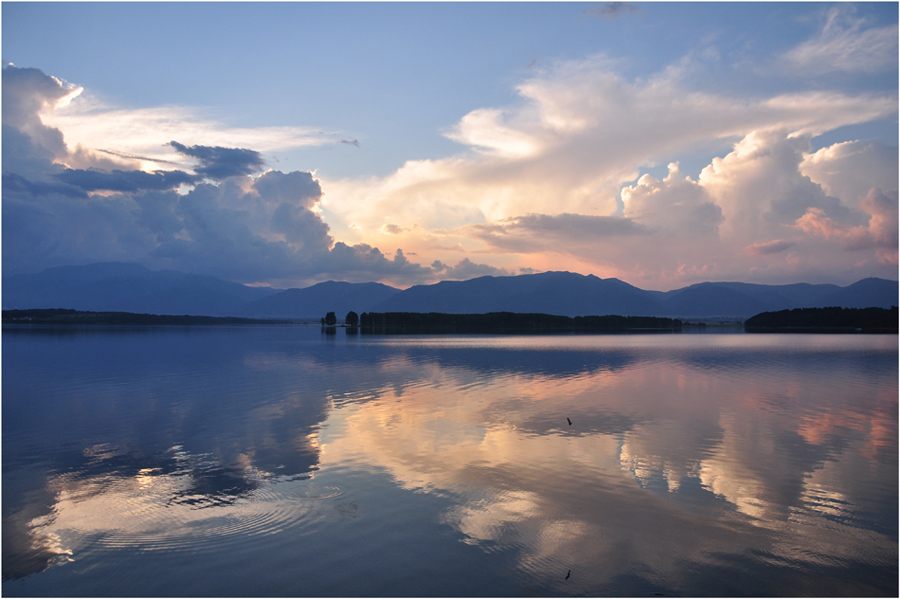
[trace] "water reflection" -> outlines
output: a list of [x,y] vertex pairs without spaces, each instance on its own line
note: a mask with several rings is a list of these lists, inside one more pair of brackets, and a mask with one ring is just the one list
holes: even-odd
[[[129,553],[202,555],[207,560],[228,548],[244,562],[277,555],[306,577],[303,586],[270,573],[269,594],[436,594],[430,588],[484,595],[561,594],[897,594],[897,337],[641,336],[367,338],[323,336],[315,329],[258,328],[61,337],[3,333],[3,573],[24,594],[50,592],[31,574],[51,569],[85,583],[84,594],[109,565],[77,570],[78,560],[135,565]],[[473,555],[493,556],[506,570],[464,576]],[[341,566],[341,578],[316,581],[312,566]],[[234,572],[226,572],[233,593],[256,588]],[[397,588],[395,556],[402,555],[407,585]],[[128,595],[132,579],[103,592]],[[187,566],[166,561],[175,579]],[[441,554],[439,569],[425,556]]]

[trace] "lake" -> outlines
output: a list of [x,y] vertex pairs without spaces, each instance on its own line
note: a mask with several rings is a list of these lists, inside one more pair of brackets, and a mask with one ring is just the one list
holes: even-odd
[[316,326],[249,326],[245,327],[9,329],[2,334],[2,422],[3,594],[7,596],[679,596],[898,595],[898,339],[896,335],[753,335],[740,333],[525,336],[392,336],[325,334]]

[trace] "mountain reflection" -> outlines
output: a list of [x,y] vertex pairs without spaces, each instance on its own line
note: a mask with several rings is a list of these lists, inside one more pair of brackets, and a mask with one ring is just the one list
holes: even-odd
[[[387,477],[398,489],[435,498],[434,524],[452,530],[466,548],[514,554],[520,593],[634,594],[636,576],[654,589],[679,589],[686,594],[740,594],[733,574],[749,568],[776,567],[752,592],[779,594],[814,568],[819,574],[801,584],[811,594],[858,591],[843,580],[846,567],[879,568],[872,590],[896,587],[897,406],[896,347],[873,348],[825,339],[822,346],[757,347],[767,339],[747,336],[755,346],[710,348],[710,343],[673,335],[656,344],[650,337],[446,338],[323,338],[307,330],[258,328],[108,336],[15,336],[3,354],[3,574],[7,581],[76,559],[94,547],[171,550],[239,544],[248,552],[273,536],[328,528],[338,516],[364,514],[357,502],[326,510],[326,502],[341,491],[321,486],[362,476]],[[402,531],[404,520],[379,524]]]

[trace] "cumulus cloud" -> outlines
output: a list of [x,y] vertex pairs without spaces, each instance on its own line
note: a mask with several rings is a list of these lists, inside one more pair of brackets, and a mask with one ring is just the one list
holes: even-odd
[[[60,130],[44,124],[42,119],[79,89],[34,69],[21,70],[11,66],[4,68],[3,163],[3,264],[5,274],[34,271],[51,266],[99,261],[135,261],[149,266],[206,274],[243,282],[267,282],[286,286],[311,283],[318,279],[341,277],[350,280],[386,280],[399,285],[433,280],[437,273],[476,270],[482,266],[470,262],[452,267],[433,268],[411,262],[400,248],[389,258],[373,245],[336,242],[320,213],[324,191],[310,172],[263,171],[264,160],[257,150],[169,141],[168,146],[196,163],[185,168],[142,170],[134,167],[146,162],[136,156],[121,155],[127,168],[111,168],[107,152],[93,153],[81,147],[71,152]],[[84,163],[85,168],[68,168],[76,157]]]
[[847,250],[863,250],[871,248],[877,248],[877,259],[881,262],[896,266],[898,262],[898,195],[895,191],[889,195],[878,189],[873,188],[860,202],[860,208],[870,217],[865,225],[849,227],[836,222],[818,208],[810,208],[795,223],[796,228],[808,234],[821,236],[829,239],[834,238],[841,240]]
[[81,88],[46,75],[38,69],[28,68],[21,69],[8,65],[3,69],[2,118],[4,124],[15,123],[15,128],[32,140],[35,146],[44,150],[51,159],[66,154],[66,149],[62,134],[59,130],[44,125],[39,115],[44,112],[52,110],[70,100],[81,92]]
[[[348,137],[296,129],[239,130],[212,123],[177,106],[126,112],[102,106],[70,85],[39,73],[4,69],[4,127],[4,262],[20,267],[102,259],[143,260],[144,264],[206,273],[242,281],[311,282],[324,277],[409,284],[449,278],[564,268],[619,278],[649,288],[669,288],[704,279],[850,282],[863,276],[897,276],[888,266],[896,217],[883,202],[897,195],[897,149],[873,142],[849,141],[810,151],[815,136],[843,127],[897,116],[897,97],[889,94],[841,93],[825,89],[736,97],[700,91],[690,86],[691,59],[649,77],[630,79],[622,75],[615,60],[599,55],[535,67],[515,88],[519,100],[508,105],[475,107],[443,133],[461,146],[457,154],[439,159],[410,160],[389,176],[335,181],[302,172],[263,171],[264,153],[293,144],[343,143]],[[693,178],[675,161],[683,151],[717,150],[715,158]],[[827,39],[869,30],[841,18]],[[645,171],[669,163],[669,173],[659,179]]]
[[860,199],[866,196],[871,188],[888,189],[896,188],[898,179],[898,148],[886,146],[882,143],[871,141],[866,142],[853,140],[826,146],[815,152],[805,154],[799,168],[802,174],[821,186],[828,195],[838,198],[847,206],[856,207]]
[[192,169],[198,174],[214,180],[218,180],[233,176],[253,174],[260,171],[263,166],[263,161],[259,152],[247,149],[202,146],[198,145],[188,147],[176,141],[172,141],[168,143],[180,153],[195,158],[201,162],[199,166]]
[[469,258],[464,258],[452,266],[445,264],[440,261],[434,261],[431,266],[435,273],[445,280],[465,280],[477,277],[488,276],[511,276],[515,273],[506,269],[491,266],[472,262]]
[[686,89],[677,73],[664,72],[653,78],[628,80],[615,71],[615,62],[601,55],[579,60],[561,61],[545,69],[539,69],[516,87],[521,102],[509,106],[478,108],[465,115],[446,135],[465,147],[458,155],[438,160],[411,161],[387,177],[362,181],[327,181],[330,208],[340,214],[353,214],[353,221],[364,230],[379,230],[386,214],[399,227],[450,228],[511,218],[527,213],[609,215],[617,212],[621,187],[638,179],[641,167],[669,161],[685,149],[724,144],[750,134],[810,137],[835,128],[896,114],[896,97],[846,94],[816,91],[755,98],[736,98]]
[[804,150],[808,149],[809,139],[803,136],[787,136],[784,131],[752,132],[735,145],[734,150],[723,158],[716,158],[700,173],[699,182],[723,211],[723,233],[733,238],[752,241],[768,235],[779,230],[779,226],[791,224],[810,208],[815,208],[841,222],[852,222],[855,215],[836,198],[826,194],[822,188],[800,173],[799,167],[803,159]]
[[625,216],[660,231],[675,231],[698,235],[715,233],[723,218],[721,209],[703,187],[688,177],[682,177],[678,163],[670,163],[668,167],[669,173],[661,182],[648,174],[643,175],[635,185],[623,187],[621,194]]

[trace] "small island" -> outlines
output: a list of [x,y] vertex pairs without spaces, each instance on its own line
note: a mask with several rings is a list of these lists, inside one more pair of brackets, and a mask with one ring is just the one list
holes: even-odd
[[501,334],[651,332],[667,332],[680,331],[682,327],[681,320],[657,317],[607,315],[603,316],[579,316],[573,317],[543,314],[502,312],[479,314],[458,314],[391,312],[387,313],[362,313],[359,318],[359,329],[362,334],[445,333],[451,334],[466,333]]
[[887,309],[874,307],[861,309],[835,307],[817,308],[804,308],[760,313],[745,321],[744,327],[747,332],[770,333],[789,333],[793,332],[808,333],[898,333],[898,306]]

